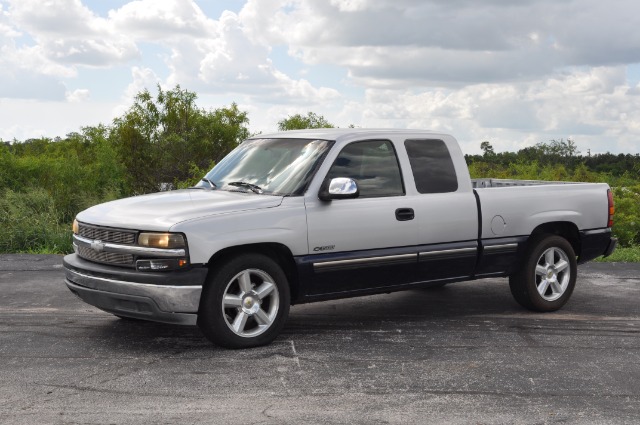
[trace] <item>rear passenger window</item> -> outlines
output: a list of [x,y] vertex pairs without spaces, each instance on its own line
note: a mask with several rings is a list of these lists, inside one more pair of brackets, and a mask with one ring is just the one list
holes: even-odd
[[394,196],[404,195],[404,188],[397,158],[393,145],[390,141],[378,140],[374,141],[355,142],[344,147],[333,164],[327,175],[328,179],[340,177],[353,178],[359,186],[360,198]]
[[458,182],[452,159],[445,143],[441,140],[406,140],[405,145],[409,158],[416,186],[417,191],[422,194],[431,193],[438,193],[455,192],[458,188]]

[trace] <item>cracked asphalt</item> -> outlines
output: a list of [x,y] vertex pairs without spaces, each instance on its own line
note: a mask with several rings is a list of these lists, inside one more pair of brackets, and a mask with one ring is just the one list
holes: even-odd
[[506,424],[570,423],[635,424],[640,423],[640,264],[594,263],[579,267],[578,284],[570,302],[559,312],[542,314],[525,311],[512,300],[506,279],[490,279],[454,284],[440,289],[411,291],[305,305],[294,306],[283,334],[268,347],[239,351],[222,350],[211,345],[196,328],[122,320],[82,303],[65,288],[60,255],[0,255],[0,424],[160,424],[189,423],[333,424],[416,423]]

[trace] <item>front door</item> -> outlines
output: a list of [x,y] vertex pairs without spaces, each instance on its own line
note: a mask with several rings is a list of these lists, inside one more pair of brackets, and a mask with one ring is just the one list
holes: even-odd
[[335,200],[328,202],[319,200],[316,193],[309,193],[305,199],[307,212],[309,249],[313,272],[307,295],[319,295],[363,290],[407,283],[413,281],[417,263],[418,224],[413,215],[415,207],[406,193],[393,142],[387,140],[355,141],[345,146],[335,160],[325,179],[344,177],[355,179],[360,192],[359,198]]

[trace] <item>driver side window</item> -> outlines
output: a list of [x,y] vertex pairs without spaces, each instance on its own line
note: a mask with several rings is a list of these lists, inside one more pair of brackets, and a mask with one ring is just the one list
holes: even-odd
[[404,187],[396,154],[392,142],[383,140],[356,142],[347,145],[338,155],[327,175],[327,179],[342,177],[351,178],[357,182],[360,193],[360,198],[375,197],[400,196],[405,194]]

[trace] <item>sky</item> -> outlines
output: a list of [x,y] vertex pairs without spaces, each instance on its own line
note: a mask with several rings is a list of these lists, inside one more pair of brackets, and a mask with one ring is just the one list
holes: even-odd
[[197,105],[208,110],[236,103],[249,114],[251,132],[275,132],[279,120],[296,113],[316,112],[337,126],[429,129],[455,135],[466,154],[480,153],[480,142],[488,140],[497,152],[517,150],[554,139],[573,139],[582,153],[640,153],[640,3],[636,0],[123,0],[0,0],[0,139],[5,141],[62,136],[86,126],[109,124],[131,106],[135,94],[144,89],[181,87],[198,94]]

